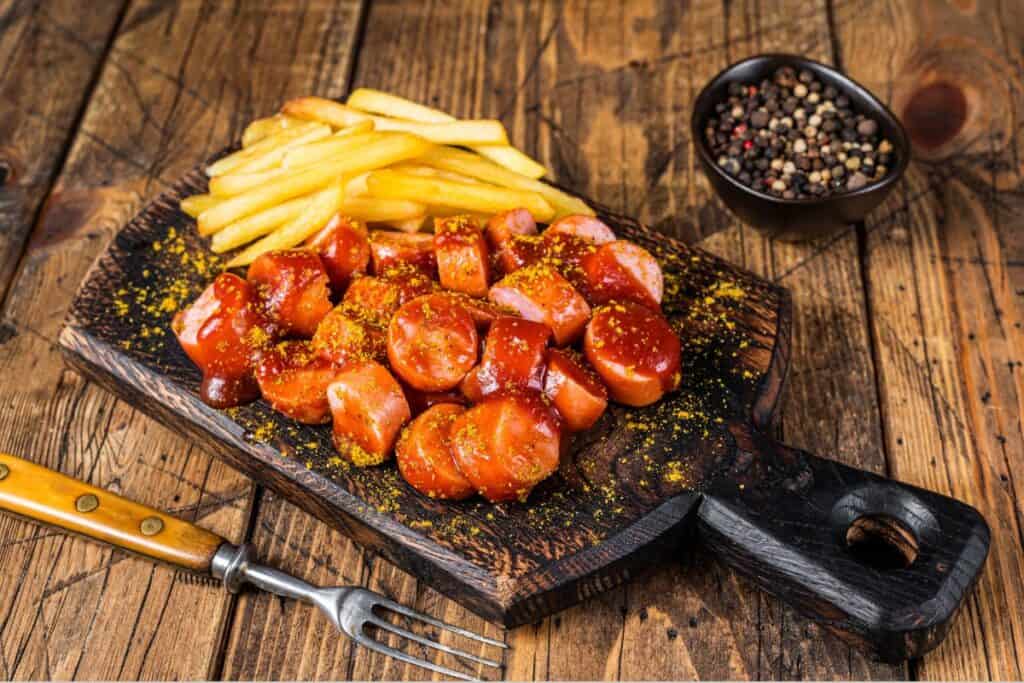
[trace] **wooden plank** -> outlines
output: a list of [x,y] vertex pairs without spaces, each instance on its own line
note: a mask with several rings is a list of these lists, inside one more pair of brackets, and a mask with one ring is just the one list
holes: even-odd
[[[769,242],[727,213],[691,160],[690,165],[675,164],[671,171],[685,175],[673,183],[689,190],[693,197],[689,211],[712,230],[721,225],[733,226],[704,242],[709,248],[789,288],[793,297],[792,360],[783,399],[780,435],[789,443],[861,468],[884,472],[884,458],[867,332],[867,316],[860,281],[856,235],[845,235],[826,261],[800,266],[816,245],[791,245]],[[662,628],[670,628],[686,645],[694,675],[712,677],[892,679],[906,676],[905,668],[876,664],[828,634],[784,604],[757,591],[714,565],[703,590],[693,591],[667,619],[647,626],[653,605],[660,612],[677,601],[662,598],[668,580],[655,585],[642,599],[634,588],[629,591],[632,622],[627,622],[626,638],[636,643],[635,670],[622,672],[624,678],[637,678],[654,659],[657,649],[674,643],[659,638]],[[831,60],[831,34],[824,6],[795,2],[743,2],[697,15],[700,5],[692,6],[693,36],[705,36],[690,48],[695,57],[685,68],[693,84],[691,98],[721,68],[747,55],[775,51],[794,52],[827,62]],[[648,602],[647,622],[633,616],[634,604]],[[708,599],[708,593],[715,593],[720,606]],[[630,638],[630,623],[636,626],[636,635]],[[685,667],[672,674],[688,675]],[[677,92],[670,102],[680,103]]]
[[[159,508],[176,512],[236,541],[243,536],[253,490],[247,479],[191,447],[184,437],[158,426],[66,370],[54,346],[67,304],[85,271],[108,237],[139,208],[144,199],[241,132],[243,121],[272,109],[288,94],[308,91],[328,71],[347,68],[347,52],[360,7],[355,3],[323,3],[297,8],[287,1],[264,7],[230,7],[190,2],[134,5],[126,13],[57,184],[44,207],[3,310],[3,343],[0,347],[0,383],[7,388],[0,430],[5,448]],[[0,574],[18,578],[0,585],[0,674],[10,678],[210,678],[219,674],[219,657],[232,600],[216,585],[194,585],[178,572],[4,517],[0,522]],[[82,13],[69,8],[61,22],[76,25]],[[296,56],[296,45],[318,46]]]
[[866,262],[873,334],[877,351],[886,440],[894,477],[967,500],[985,515],[993,532],[991,555],[973,598],[965,606],[946,643],[916,667],[920,679],[1012,679],[1024,676],[1024,615],[1018,607],[1024,597],[1024,437],[1020,429],[1024,395],[1021,351],[1024,347],[1024,221],[1022,217],[1021,114],[1024,109],[1024,59],[1019,48],[1024,34],[1024,12],[1018,3],[953,4],[882,2],[861,8],[841,7],[836,11],[841,52],[848,72],[890,103],[916,143],[915,158],[900,192],[870,217],[866,227]]
[[34,3],[5,0],[0,6],[0,120],[5,121],[0,133],[0,301],[6,293],[35,216],[55,177],[120,17],[124,0],[100,3],[94,10],[79,16],[79,3],[68,0],[50,0]]
[[[635,212],[670,233],[690,237],[736,225],[719,204],[710,201],[706,182],[695,172],[689,146],[686,102],[713,71],[742,54],[798,45],[827,57],[828,33],[824,7],[793,4],[739,5],[723,19],[719,3],[697,2],[681,15],[641,3],[594,3],[562,8],[550,5],[495,6],[485,15],[474,2],[465,7],[427,3],[412,13],[407,6],[380,2],[370,12],[355,84],[386,88],[445,108],[461,115],[501,115],[515,140],[546,161],[561,181],[591,193],[617,208]],[[902,676],[903,670],[872,665],[830,639],[799,646],[818,629],[758,593],[717,564],[696,557],[682,574],[677,566],[667,567],[623,590],[614,591],[539,624],[511,631],[508,679],[700,676],[712,678],[784,675],[876,677]],[[822,390],[867,423],[863,438],[854,434],[857,422],[840,435],[813,434],[822,414],[796,413],[791,426],[797,443],[822,449],[846,438],[852,440],[836,456],[879,469],[882,463],[870,361],[854,239],[848,239],[837,258],[805,278],[810,302],[833,266],[853,277],[836,305],[817,305],[800,324],[814,330],[848,307],[853,311],[842,324],[853,348],[799,349],[798,362],[841,360],[841,364],[816,385],[810,372],[802,390],[819,404]],[[462,620],[453,602],[426,600],[413,579],[378,561],[365,579],[450,619]],[[734,228],[717,242],[735,257],[750,253],[748,264],[772,274],[773,248],[751,232]],[[418,677],[421,672],[357,650],[352,668],[335,668],[330,676]],[[795,264],[811,249],[779,247],[779,264]],[[332,554],[332,563],[342,567],[358,549],[343,546]],[[660,25],[702,26],[701,31],[657,31]],[[629,41],[622,40],[622,26],[633,32]],[[286,677],[295,670],[289,667],[273,674]],[[873,453],[873,459],[857,460],[860,452]],[[672,657],[665,656],[664,644],[672,646]],[[267,507],[260,515],[278,515]]]

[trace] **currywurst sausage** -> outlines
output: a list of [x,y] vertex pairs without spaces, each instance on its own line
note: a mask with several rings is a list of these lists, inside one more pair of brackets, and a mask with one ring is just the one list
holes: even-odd
[[458,468],[478,492],[492,502],[526,499],[533,487],[557,469],[560,455],[560,436],[557,418],[535,393],[520,395],[506,395],[487,399],[456,417],[451,429],[451,450]]
[[663,316],[635,303],[623,302],[597,307],[584,335],[584,351],[587,359],[607,385],[610,396],[618,402],[633,406],[642,406],[657,402],[666,392],[678,387],[680,380],[680,345],[679,338]]
[[327,389],[327,395],[333,420],[333,432],[335,445],[338,451],[349,458],[357,467],[380,464],[389,457],[400,430],[411,416],[409,407],[399,383],[383,365],[375,362],[366,362],[354,366],[339,374],[335,380]]
[[404,304],[393,317],[388,329],[387,355],[392,367],[400,378],[414,388],[423,391],[442,391],[456,386],[477,361],[479,340],[476,325],[468,311],[444,295],[427,295]]
[[450,403],[442,403],[430,407],[406,426],[398,440],[395,451],[398,468],[406,482],[422,493],[432,498],[462,500],[474,494],[476,488],[459,470],[455,463],[450,446],[451,428],[457,417],[466,410],[463,406]]

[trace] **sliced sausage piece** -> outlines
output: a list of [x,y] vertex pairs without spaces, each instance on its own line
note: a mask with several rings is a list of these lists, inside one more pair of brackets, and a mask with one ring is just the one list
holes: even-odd
[[549,231],[544,232],[542,236],[543,255],[542,259],[544,263],[552,267],[582,293],[585,293],[585,288],[587,284],[586,276],[582,267],[583,259],[596,251],[597,247],[586,239],[572,233],[564,232],[553,232]]
[[549,225],[545,234],[562,233],[575,235],[582,238],[592,244],[599,245],[616,240],[616,236],[610,227],[595,217],[582,215],[572,215],[561,218]]
[[399,470],[406,482],[422,493],[432,498],[460,500],[470,497],[476,491],[472,484],[458,469],[454,461],[450,446],[451,427],[458,416],[466,410],[463,406],[447,403],[433,406],[413,420],[402,432],[396,445],[395,455]]
[[383,326],[388,324],[396,311],[405,303],[415,298],[433,292],[436,286],[435,282],[417,269],[408,266],[388,268],[386,276],[364,276],[356,278],[349,287],[341,302],[359,309],[368,318]]
[[434,246],[440,282],[446,289],[464,293],[472,296],[483,297],[487,294],[490,272],[489,251],[481,229],[475,221],[465,216],[454,216],[435,220]]
[[172,322],[172,329],[185,353],[204,375],[199,392],[203,401],[214,407],[223,408],[239,405],[255,399],[260,395],[253,373],[253,353],[272,340],[272,335],[266,331],[267,323],[263,315],[254,289],[249,282],[231,273],[221,273],[193,303],[176,314]]
[[458,416],[451,427],[451,449],[456,465],[462,473],[483,496],[493,502],[516,500],[525,501],[533,487],[557,470],[560,456],[560,434],[556,417],[536,394],[506,395],[487,399]]
[[596,309],[584,335],[584,351],[587,359],[604,381],[613,400],[632,406],[642,406],[657,402],[664,393],[678,387],[681,378],[679,338],[663,316],[633,302],[623,302],[602,306]]
[[507,276],[492,287],[489,293],[490,300],[500,305],[507,306],[524,318],[545,324],[552,330],[557,346],[571,343],[579,337],[590,316],[590,308],[578,291],[562,276],[551,267],[544,264],[537,264],[519,270]]
[[312,339],[312,347],[315,352],[326,360],[337,365],[342,365],[369,360],[382,361],[386,358],[386,331],[361,309],[348,304],[343,303],[333,309],[320,323]]
[[544,388],[544,392],[561,416],[566,429],[574,432],[588,429],[596,423],[607,407],[608,393],[601,379],[578,353],[560,349],[549,349],[548,354]]
[[321,424],[330,420],[330,408],[327,396],[328,386],[334,382],[343,370],[314,351],[311,342],[303,340],[284,341],[262,354],[256,368],[256,376],[262,395],[274,409],[291,418],[307,424]]
[[491,248],[497,251],[514,235],[537,235],[537,225],[532,215],[527,209],[518,208],[494,215],[489,220],[485,229],[487,238]]
[[478,402],[489,395],[501,393],[521,393],[528,390],[539,391],[544,388],[545,361],[548,342],[551,338],[551,332],[547,325],[522,318],[499,317],[491,326],[486,338],[484,350],[480,364],[470,372],[461,384],[462,391],[471,401]]
[[406,264],[416,267],[432,278],[437,276],[437,262],[434,249],[434,239],[432,235],[423,233],[408,233],[378,230],[370,233],[370,246],[374,273],[378,275],[384,274],[388,267],[397,264]]
[[497,252],[498,266],[503,273],[510,274],[524,267],[540,262],[544,255],[544,239],[539,235],[511,235]]
[[334,290],[340,294],[348,285],[353,275],[366,272],[369,264],[370,250],[366,227],[361,223],[337,213],[323,229],[307,240],[306,246],[319,254]]
[[271,322],[279,328],[281,335],[293,335],[307,338],[312,336],[318,324],[332,308],[328,275],[318,255],[310,249],[291,249],[267,252],[255,259],[248,269],[247,279],[254,286]]
[[395,373],[411,386],[422,391],[440,391],[455,388],[477,361],[479,340],[475,324],[467,311],[444,296],[428,295],[405,303],[393,317],[388,329],[388,358]]
[[407,401],[414,416],[424,412],[433,406],[441,404],[449,404],[466,405],[466,398],[457,390],[452,390],[436,392],[425,392],[414,388],[404,383],[403,388]]
[[486,331],[495,320],[501,316],[514,315],[514,311],[506,307],[500,306],[486,299],[474,297],[457,292],[440,291],[436,295],[446,297],[467,310],[477,325],[478,330]]
[[615,241],[601,245],[595,252],[584,257],[582,263],[586,276],[586,292],[592,304],[597,305],[618,300],[634,301],[659,312],[664,288],[663,275],[657,260],[645,249],[629,241]]
[[345,369],[327,389],[327,395],[333,420],[333,430],[335,446],[341,454],[347,457],[357,466],[366,466],[379,464],[388,458],[401,428],[412,417],[400,384],[383,365],[375,362],[367,362]]

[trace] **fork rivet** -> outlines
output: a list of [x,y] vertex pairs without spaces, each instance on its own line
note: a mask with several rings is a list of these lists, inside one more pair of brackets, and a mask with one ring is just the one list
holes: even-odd
[[0,481],[4,480],[8,476],[10,472],[9,468],[6,464],[0,463]]
[[99,506],[99,501],[97,496],[91,493],[79,496],[75,502],[75,507],[78,512],[83,513],[88,513],[96,510]]
[[158,517],[152,516],[144,519],[140,525],[140,532],[145,536],[153,536],[161,532],[164,527],[164,522]]

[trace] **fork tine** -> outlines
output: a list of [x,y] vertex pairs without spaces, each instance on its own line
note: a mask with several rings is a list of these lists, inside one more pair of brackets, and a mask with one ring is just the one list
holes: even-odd
[[366,621],[384,630],[398,635],[406,639],[437,650],[459,657],[464,658],[494,668],[501,668],[501,663],[443,644],[407,630],[397,625],[380,618],[374,617]]
[[359,631],[353,637],[358,644],[381,654],[397,659],[406,663],[436,672],[455,679],[466,681],[474,681],[481,680],[462,672],[412,656],[403,651],[387,646]]
[[382,596],[375,596],[377,605],[399,614],[422,621],[433,626],[444,629],[470,639],[505,649],[510,648],[506,643],[480,635],[469,630],[452,625],[416,611]]

